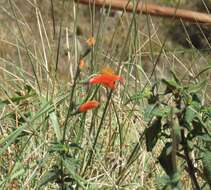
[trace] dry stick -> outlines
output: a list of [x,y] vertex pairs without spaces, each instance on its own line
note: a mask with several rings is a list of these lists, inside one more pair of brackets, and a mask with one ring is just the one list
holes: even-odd
[[55,39],[56,30],[55,29],[55,21],[54,8],[53,0],[51,0],[51,13],[53,24],[53,39]]
[[[184,20],[192,22],[195,22],[207,24],[211,24],[211,15],[194,11],[187,10],[161,6],[155,4],[145,3],[140,2],[136,10],[137,13],[150,14],[150,15],[166,17],[173,17]],[[110,8],[117,10],[124,10],[129,12],[133,12],[134,10],[134,5],[131,3],[128,4],[128,0],[77,0],[78,3],[85,4],[95,4],[96,6]]]

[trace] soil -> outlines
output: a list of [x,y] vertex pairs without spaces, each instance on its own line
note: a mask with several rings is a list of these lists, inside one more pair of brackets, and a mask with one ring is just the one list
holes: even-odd
[[[127,14],[122,18],[121,22],[118,21],[122,12],[114,12],[108,17],[102,17],[102,10],[98,8],[95,12],[93,23],[90,14],[90,7],[83,5],[78,5],[77,18],[78,21],[76,28],[79,39],[78,41],[79,53],[83,49],[86,39],[93,35],[96,37],[98,30],[101,29],[101,36],[98,36],[98,42],[96,47],[98,51],[95,61],[99,64],[103,65],[105,61],[112,61],[108,57],[112,57],[113,61],[118,60],[123,55],[122,61],[128,60],[128,54],[127,49],[122,52],[122,47],[127,36],[127,32],[129,28],[130,20],[132,16],[131,14]],[[58,38],[61,19],[63,17],[62,26],[62,33],[60,49],[60,54],[58,68],[61,76],[68,79],[70,67],[71,63],[73,68],[75,68],[74,47],[74,40],[73,35],[74,31],[73,14],[73,8],[71,3],[66,3],[64,7],[63,6],[62,1],[54,1],[55,32],[53,27],[52,12],[50,1],[40,0],[36,0],[42,20],[39,20],[41,24],[43,23],[45,27],[47,38],[43,40],[46,45],[48,39],[54,52],[56,52],[58,45]],[[180,45],[186,49],[194,47],[201,50],[203,52],[204,50],[209,51],[211,38],[211,28],[208,26],[201,26],[189,23],[185,23],[178,21],[172,24],[170,19],[165,19],[153,17],[150,20],[150,29],[151,34],[157,34],[153,38],[153,49],[159,51],[160,46],[157,40],[162,41],[167,34],[169,37],[167,44],[171,50]],[[21,38],[17,24],[12,15],[14,15],[7,0],[1,1],[0,20],[0,35],[2,40],[0,42],[0,56],[14,62],[20,61],[17,52],[17,48],[10,43],[17,44],[18,39],[21,46],[25,46],[21,42]],[[19,24],[25,39],[25,43],[34,51],[33,47],[40,47],[35,51],[38,51],[38,57],[42,57],[43,60],[41,41],[39,33],[35,6],[27,1],[14,0],[13,2],[16,8],[15,12],[18,19],[23,22]],[[137,25],[140,29],[139,34],[141,34],[139,38],[140,43],[145,43],[148,39],[149,29],[147,25],[147,16],[143,15],[139,15],[140,21]],[[211,3],[207,0],[206,8],[202,2],[197,1],[195,0],[183,5],[179,8],[187,8],[193,10],[199,10],[207,13],[211,7]],[[150,55],[145,56],[142,52],[142,65],[145,71],[148,73],[152,72],[153,62]],[[159,65],[163,73],[167,71],[171,66],[166,59],[161,57],[160,60],[161,64]],[[50,52],[48,52],[49,68],[54,69],[56,55],[52,56]],[[143,52],[150,52],[150,46],[148,42],[142,49]],[[22,61],[28,63],[26,52],[22,53]],[[67,44],[67,35],[70,46],[73,49],[68,49]],[[111,45],[112,36],[115,31],[115,38]],[[100,26],[100,19],[105,19],[102,26],[102,23]],[[28,65],[27,71],[31,74],[31,69]],[[71,55],[68,60],[67,51]],[[87,61],[90,61],[90,56]]]

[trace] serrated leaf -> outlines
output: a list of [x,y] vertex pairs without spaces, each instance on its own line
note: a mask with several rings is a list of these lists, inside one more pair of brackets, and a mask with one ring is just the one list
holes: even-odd
[[156,118],[152,123],[150,126],[151,127],[146,128],[145,131],[146,143],[147,151],[152,151],[152,150],[156,144],[158,140],[159,136],[159,134],[161,131],[161,118]]

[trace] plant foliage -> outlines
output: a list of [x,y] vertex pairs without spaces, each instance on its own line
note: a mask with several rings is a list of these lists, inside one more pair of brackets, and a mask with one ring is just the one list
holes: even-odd
[[[148,98],[149,104],[145,111],[145,118],[148,122],[148,126],[145,130],[146,144],[147,150],[152,152],[159,142],[163,144],[163,148],[157,158],[160,165],[166,173],[164,176],[157,178],[157,189],[183,189],[181,185],[182,171],[186,171],[186,174],[190,176],[192,183],[194,189],[200,189],[203,187],[210,186],[211,168],[211,147],[211,128],[210,121],[211,117],[210,112],[210,108],[204,104],[202,102],[199,95],[206,86],[206,81],[189,84],[183,84],[172,71],[172,80],[162,79],[162,85],[157,85],[158,90],[164,84],[164,93],[159,94],[152,93],[150,98]],[[157,100],[152,104],[150,103],[152,99]]]

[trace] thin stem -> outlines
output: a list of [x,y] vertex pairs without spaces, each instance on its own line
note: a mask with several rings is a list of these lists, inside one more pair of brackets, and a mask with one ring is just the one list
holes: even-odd
[[[17,19],[15,19],[17,26],[23,42],[25,50],[26,50],[27,56],[29,59],[30,64],[32,68],[32,71],[35,77],[36,82],[38,87],[39,92],[41,95],[41,89],[37,74],[36,73],[35,67],[34,67],[32,59],[30,55],[29,49],[28,48],[23,34],[21,28]],[[9,3],[12,10],[12,12],[15,18],[18,18],[13,5],[11,1],[12,0],[9,0]]]
[[[64,15],[62,14],[60,22],[59,36],[58,41],[57,51],[56,60],[55,65],[56,63],[55,68],[55,77],[58,69],[59,57],[60,50],[61,40],[61,36],[63,21]],[[63,13],[64,13],[64,6],[65,8],[64,3],[65,5],[65,0],[63,0],[62,5],[62,9]]]
[[65,137],[66,131],[67,126],[70,114],[72,112],[73,108],[73,99],[75,88],[77,83],[76,82],[80,74],[80,72],[79,63],[77,64],[77,68],[74,78],[74,80],[71,92],[69,104],[67,115],[64,123],[63,138],[63,142],[65,141]]
[[[122,130],[122,127],[119,119],[115,105],[113,101],[112,102],[112,103],[114,110],[117,121],[119,133],[119,137],[120,147],[119,146],[120,150],[120,160],[122,157],[123,153],[122,149],[123,145]],[[121,165],[119,168],[119,175],[121,173],[122,169]]]
[[143,137],[145,133],[142,133],[139,138],[139,140],[135,146],[129,157],[125,166],[122,170],[122,172],[116,183],[117,185],[120,184],[120,183],[125,175],[125,174],[127,170],[136,159],[139,154],[138,153],[140,149],[140,145],[143,139]]
[[63,168],[64,170],[63,165],[63,160],[64,156],[62,154],[62,158],[60,164],[61,169],[60,167],[61,171],[61,190],[65,190],[64,181],[64,172]]
[[95,151],[95,147],[97,143],[98,138],[103,125],[104,120],[108,106],[109,106],[110,101],[113,91],[111,90],[108,96],[108,98],[103,112],[100,123],[98,128],[97,133],[92,146],[92,150],[90,151],[90,155],[89,157],[83,173],[84,174],[87,168],[90,164],[92,159],[93,154]]
[[53,24],[53,38],[55,38],[56,31],[55,28],[55,20],[54,11],[54,7],[53,0],[51,0],[51,12]]
[[184,151],[185,158],[187,162],[188,168],[188,172],[194,185],[194,189],[196,190],[200,190],[200,187],[198,183],[197,179],[195,175],[195,171],[193,163],[189,155],[188,146],[187,141],[185,137],[184,130],[181,131],[182,143]]

